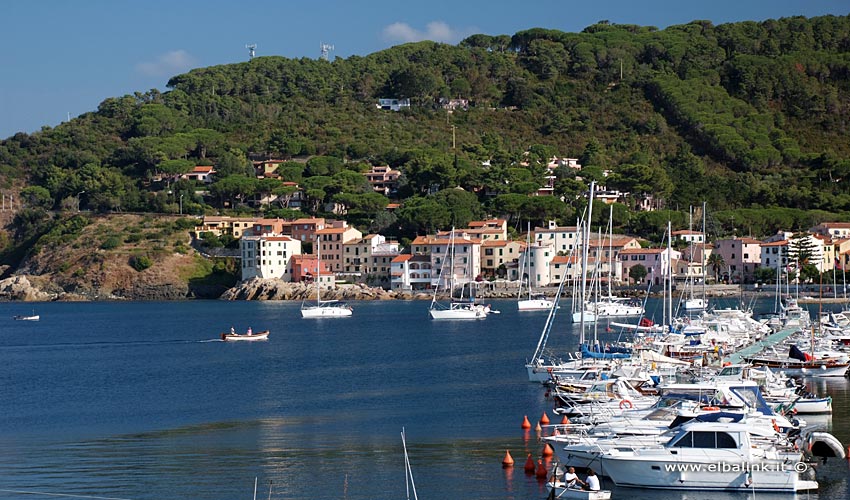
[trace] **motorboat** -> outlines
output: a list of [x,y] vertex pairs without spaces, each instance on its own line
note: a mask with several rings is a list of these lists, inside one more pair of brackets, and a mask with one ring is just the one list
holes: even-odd
[[668,442],[658,446],[638,447],[615,447],[600,455],[601,469],[619,486],[659,489],[711,491],[768,492],[793,492],[816,490],[818,486],[803,451],[794,448],[792,444],[782,442],[783,436],[770,429],[761,429],[740,423],[695,421],[683,424]]
[[34,314],[32,315],[17,315],[13,316],[13,319],[19,321],[39,321],[41,316]]
[[221,340],[226,341],[262,341],[267,340],[271,331],[267,330],[258,332],[253,332],[249,329],[247,333],[242,334],[231,331],[230,333],[221,333],[220,336]]

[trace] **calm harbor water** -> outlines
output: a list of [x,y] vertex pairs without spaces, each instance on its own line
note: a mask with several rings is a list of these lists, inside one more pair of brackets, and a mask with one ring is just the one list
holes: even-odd
[[[354,318],[325,320],[301,320],[297,303],[195,301],[174,303],[35,303],[40,322],[11,321],[14,314],[31,314],[34,304],[0,303],[3,342],[0,346],[0,399],[4,424],[0,428],[0,498],[49,498],[44,493],[127,499],[250,499],[257,478],[259,499],[394,499],[406,497],[400,430],[406,428],[408,450],[419,496],[424,499],[477,498],[508,499],[543,499],[548,491],[522,468],[527,452],[537,457],[542,448],[534,432],[525,435],[519,426],[525,414],[533,421],[551,407],[539,385],[527,382],[523,364],[532,354],[547,314],[517,312],[513,301],[492,301],[502,314],[475,322],[437,322],[427,319],[427,302],[356,302]],[[833,432],[845,445],[850,444],[850,384],[847,379],[811,379],[810,388],[834,396],[835,415],[806,419]],[[848,462],[833,460],[822,466],[820,498],[848,498]],[[565,314],[559,315],[549,346],[566,351],[576,351],[577,337]],[[696,492],[673,494],[615,488],[613,498],[743,498]],[[217,337],[233,325],[238,331],[271,329],[269,342],[223,343]],[[508,448],[518,465],[503,471],[501,461]],[[602,332],[602,340],[615,340],[618,334]]]

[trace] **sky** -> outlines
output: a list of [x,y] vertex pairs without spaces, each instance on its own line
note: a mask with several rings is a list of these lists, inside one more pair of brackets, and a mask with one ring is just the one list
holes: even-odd
[[245,2],[218,0],[8,0],[0,11],[0,140],[20,132],[31,133],[96,109],[104,99],[156,89],[166,92],[168,79],[191,69],[247,61],[249,54],[246,44],[256,44],[256,56],[319,57],[321,42],[334,46],[329,57],[363,56],[403,43],[426,40],[455,44],[471,34],[506,35],[537,27],[576,33],[600,20],[662,28],[701,19],[717,24],[748,20],[759,21],[799,15],[807,17],[850,14],[850,0],[531,0],[524,2],[497,0],[428,1],[256,0]]

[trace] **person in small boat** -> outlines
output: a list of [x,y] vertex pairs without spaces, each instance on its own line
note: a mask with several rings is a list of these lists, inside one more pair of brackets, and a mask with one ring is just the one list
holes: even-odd
[[575,472],[575,468],[571,466],[572,467],[568,467],[567,471],[564,475],[563,480],[567,488],[577,488],[579,483],[583,485],[585,483],[580,480]]
[[235,334],[235,329],[232,325],[230,329],[230,333],[231,335]]
[[247,329],[247,335],[252,335],[252,328],[249,326]]
[[590,491],[598,491],[601,489],[600,482],[598,478],[593,470],[589,468],[587,474],[586,480],[583,484],[583,489]]

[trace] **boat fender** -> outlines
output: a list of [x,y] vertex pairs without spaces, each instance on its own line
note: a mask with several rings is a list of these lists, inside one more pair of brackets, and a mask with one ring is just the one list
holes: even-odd
[[772,419],[772,423],[773,429],[777,432],[781,432],[779,427],[775,419]]
[[705,411],[719,411],[719,407],[709,406],[707,406],[702,408],[704,412]]
[[626,399],[624,399],[620,401],[619,406],[620,409],[631,409],[635,406],[633,404],[630,400]]

